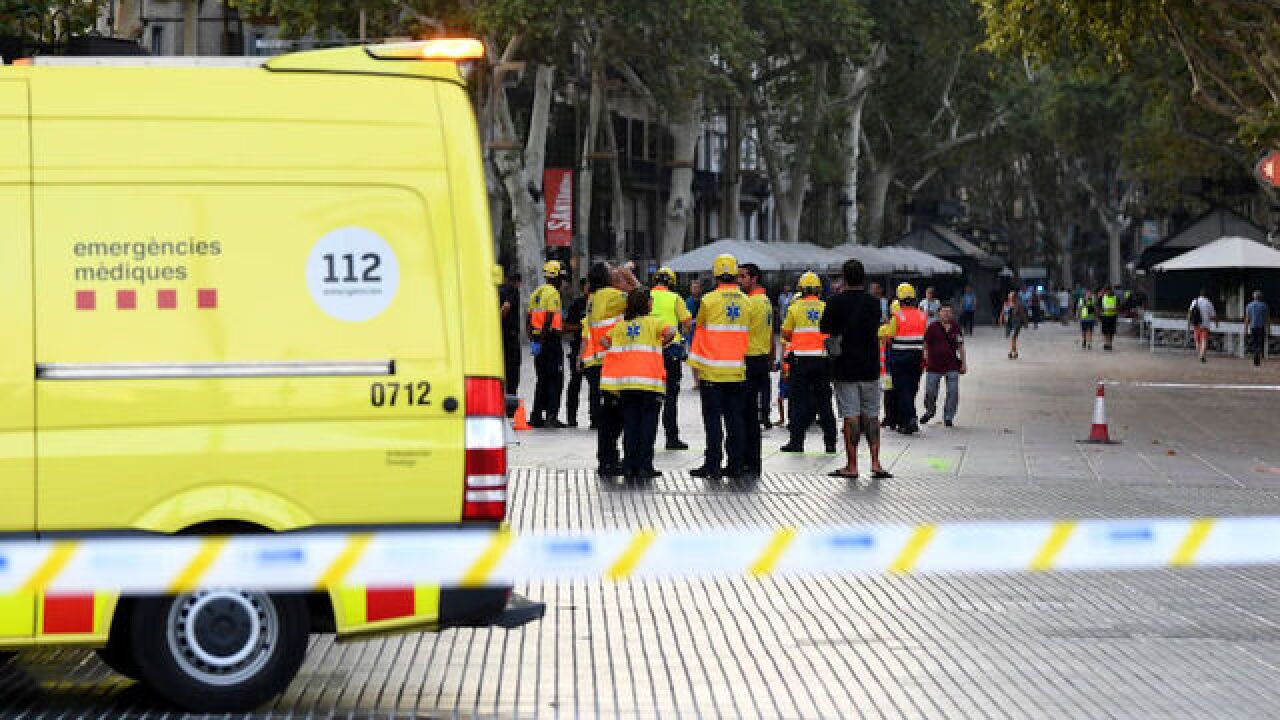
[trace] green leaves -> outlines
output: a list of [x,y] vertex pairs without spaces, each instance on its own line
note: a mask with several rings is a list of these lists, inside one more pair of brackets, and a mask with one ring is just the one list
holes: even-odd
[[106,4],[105,0],[0,0],[0,35],[9,35],[37,41],[50,42],[70,36],[81,35],[93,28],[101,9]]

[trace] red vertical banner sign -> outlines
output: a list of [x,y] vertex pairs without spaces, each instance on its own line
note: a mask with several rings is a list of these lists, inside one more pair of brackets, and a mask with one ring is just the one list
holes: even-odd
[[545,228],[546,246],[551,247],[571,247],[573,235],[573,171],[568,169],[545,169],[544,174],[544,190],[546,211]]

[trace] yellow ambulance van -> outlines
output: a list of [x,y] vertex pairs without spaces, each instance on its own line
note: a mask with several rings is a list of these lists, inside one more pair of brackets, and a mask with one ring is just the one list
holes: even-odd
[[[0,67],[0,499],[0,536],[70,538],[100,534],[195,534],[499,526],[507,501],[503,365],[488,209],[476,126],[458,61],[475,58],[478,42],[425,42],[306,52],[255,62],[223,59],[53,58]],[[245,588],[156,597],[27,593],[0,596],[0,651],[58,644],[96,648],[107,663],[189,710],[220,711],[251,709],[279,693],[298,671],[310,633],[335,632],[340,637],[457,626],[517,626],[541,617],[544,608],[498,588],[404,586],[273,596]]]

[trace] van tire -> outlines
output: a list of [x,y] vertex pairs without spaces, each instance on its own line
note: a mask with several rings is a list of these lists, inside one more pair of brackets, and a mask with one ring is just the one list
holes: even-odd
[[130,679],[139,680],[139,670],[132,651],[128,646],[127,639],[118,640],[113,636],[109,640],[107,645],[94,651],[100,661],[115,673]]
[[133,604],[129,637],[140,680],[164,699],[185,710],[203,713],[247,712],[256,709],[284,691],[296,675],[304,658],[309,635],[309,613],[304,597],[243,591],[203,591],[179,596],[136,599]]

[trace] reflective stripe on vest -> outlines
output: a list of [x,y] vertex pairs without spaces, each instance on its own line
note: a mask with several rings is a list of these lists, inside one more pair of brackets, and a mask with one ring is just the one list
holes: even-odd
[[699,326],[695,335],[689,358],[690,364],[723,369],[744,369],[746,353],[749,341],[749,328],[745,321],[747,310],[747,298],[734,285],[723,285],[703,298],[703,309],[710,307],[716,308],[707,319],[707,324]]
[[822,314],[825,310],[825,303],[811,298],[807,298],[793,303],[788,313],[792,318],[793,327],[791,331],[793,352],[798,357],[822,357],[826,356],[825,347],[826,334],[822,333],[820,327]]
[[583,360],[588,362],[602,359],[606,356],[602,341],[624,316],[616,316],[602,321],[589,323],[589,342],[583,349]]
[[662,335],[661,328],[666,325],[656,318],[648,317],[624,322],[621,326],[623,337],[617,332],[610,333],[613,343],[605,353],[600,382],[602,390],[649,390],[665,392],[666,376],[661,339]]
[[895,315],[897,322],[897,333],[892,340],[892,348],[899,350],[923,350],[924,344],[924,336],[928,323],[927,315],[917,308],[909,307],[902,307]]
[[530,324],[535,333],[548,329],[559,331],[563,328],[562,314],[559,309],[559,300],[558,291],[548,285],[543,285],[534,292],[530,300],[529,312]]

